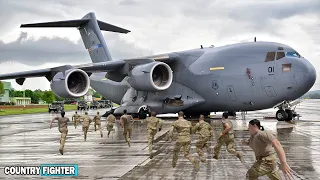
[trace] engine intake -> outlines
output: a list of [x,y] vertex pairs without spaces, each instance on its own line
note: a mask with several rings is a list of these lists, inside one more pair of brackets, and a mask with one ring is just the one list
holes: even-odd
[[161,62],[154,62],[146,64],[140,65],[139,65],[133,68],[129,76],[129,80],[128,81],[133,88],[140,91],[158,91],[165,90],[169,88],[172,82],[173,76],[170,66],[165,63]]
[[56,74],[51,82],[51,88],[54,93],[59,96],[65,98],[72,98],[84,96],[88,91],[90,86],[90,81],[89,77],[85,71],[78,69],[71,69],[66,71],[65,72],[65,73],[60,72]]

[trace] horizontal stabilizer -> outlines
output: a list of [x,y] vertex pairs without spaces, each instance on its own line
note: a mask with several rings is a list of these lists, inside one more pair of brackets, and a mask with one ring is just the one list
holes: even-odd
[[[79,28],[84,26],[92,19],[80,19],[78,20],[73,20],[59,21],[49,22],[37,23],[27,24],[23,24],[19,27],[24,28],[30,28],[35,27],[33,28],[42,27],[75,27]],[[98,20],[98,25],[100,29],[101,30],[113,32],[123,33],[127,33],[131,31],[124,29],[117,26],[112,25]]]

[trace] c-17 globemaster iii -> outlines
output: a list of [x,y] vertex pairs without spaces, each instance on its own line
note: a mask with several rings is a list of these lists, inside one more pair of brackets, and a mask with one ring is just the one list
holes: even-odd
[[79,30],[85,46],[91,57],[92,63],[73,66],[67,65],[58,67],[5,74],[0,74],[0,80],[7,79],[15,79],[18,84],[22,85],[26,78],[45,76],[50,83],[52,91],[60,97],[69,98],[81,97],[86,94],[90,86],[107,99],[121,105],[113,113],[120,114],[126,109],[128,114],[138,114],[142,116],[152,111],[159,113],[174,113],[182,111],[188,116],[201,114],[208,115],[212,112],[228,111],[231,115],[238,111],[250,111],[278,107],[276,114],[277,120],[291,120],[293,115],[291,105],[295,100],[310,90],[316,80],[316,70],[308,60],[303,57],[293,48],[284,44],[273,42],[258,42],[258,41],[239,43],[218,47],[204,47],[183,51],[144,57],[127,59],[112,59],[102,34],[100,30],[122,33],[127,33],[131,31],[97,20],[94,13],[87,13],[82,19],[30,24],[22,24],[21,27],[75,27]]

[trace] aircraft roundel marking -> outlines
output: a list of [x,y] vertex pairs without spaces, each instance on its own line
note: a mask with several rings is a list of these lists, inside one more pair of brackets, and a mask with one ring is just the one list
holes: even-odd
[[218,81],[217,80],[213,80],[212,83],[212,88],[216,90],[219,88]]

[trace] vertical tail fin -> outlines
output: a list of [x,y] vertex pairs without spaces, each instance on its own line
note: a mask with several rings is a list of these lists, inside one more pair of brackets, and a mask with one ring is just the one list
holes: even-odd
[[112,60],[111,56],[106,43],[100,30],[122,33],[127,33],[131,31],[97,20],[94,13],[91,12],[87,14],[81,19],[75,20],[58,21],[52,22],[39,23],[27,24],[23,24],[19,27],[77,27],[80,32],[83,42],[90,55],[91,59],[93,63],[103,62]]

